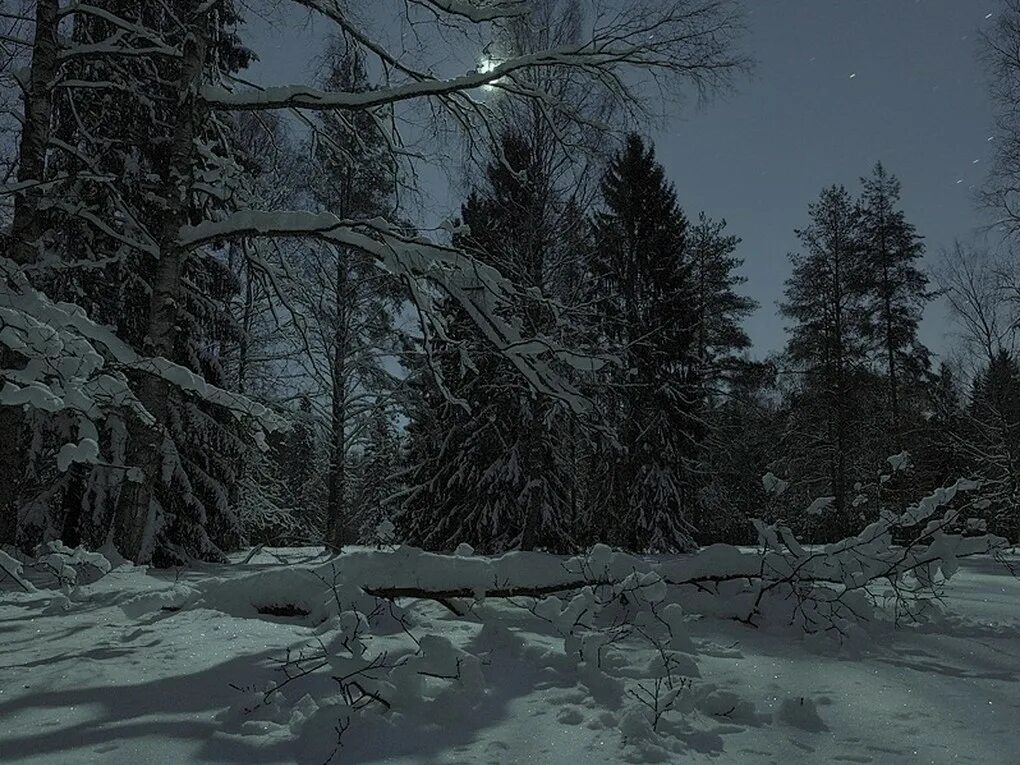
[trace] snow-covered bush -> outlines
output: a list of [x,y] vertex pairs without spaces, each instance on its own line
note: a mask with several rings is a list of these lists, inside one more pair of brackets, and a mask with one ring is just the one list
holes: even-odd
[[104,554],[87,550],[81,547],[69,548],[58,540],[39,545],[31,557],[12,549],[10,553],[0,550],[0,590],[11,588],[32,592],[40,588],[61,590],[62,594],[51,602],[49,612],[60,612],[69,606],[67,596],[80,585],[89,584],[101,578],[111,570],[112,564]]

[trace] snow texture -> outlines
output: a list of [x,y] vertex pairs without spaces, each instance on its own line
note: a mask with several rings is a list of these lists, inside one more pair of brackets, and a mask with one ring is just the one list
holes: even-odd
[[[42,580],[28,593],[7,580],[0,603],[4,661],[0,669],[0,749],[5,763],[101,762],[116,765],[141,762],[378,763],[481,763],[760,762],[994,763],[1019,746],[1020,691],[1015,659],[1020,643],[1020,624],[1015,607],[1020,585],[1001,564],[986,556],[968,557],[945,587],[948,609],[900,627],[881,606],[882,584],[870,619],[838,640],[824,631],[809,635],[779,618],[755,629],[727,617],[733,606],[716,597],[715,616],[696,595],[670,582],[762,568],[762,552],[717,545],[691,557],[635,558],[599,545],[586,556],[568,559],[534,553],[439,556],[407,548],[383,551],[356,548],[325,562],[317,549],[266,549],[228,564],[175,573],[107,563],[106,558],[56,545],[39,552],[50,570],[73,561],[109,572],[86,585]],[[364,590],[401,584],[422,589],[472,589],[471,597],[386,602],[367,595]],[[578,577],[616,581],[529,599],[484,597],[499,591]],[[831,569],[840,549],[797,549],[802,566],[815,555]],[[4,569],[42,570],[36,562],[4,557]],[[288,680],[280,661],[316,669]],[[361,677],[359,686],[337,684],[330,676]],[[764,527],[781,546],[784,530]],[[671,675],[673,687],[656,686]]]

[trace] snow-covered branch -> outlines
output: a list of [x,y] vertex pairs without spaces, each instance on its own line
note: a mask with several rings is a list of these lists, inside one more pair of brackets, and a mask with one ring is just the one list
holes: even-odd
[[[443,103],[461,122],[472,119],[472,111],[489,112],[489,107],[471,96],[482,87],[495,87],[553,109],[569,105],[549,103],[551,95],[533,86],[533,73],[543,70],[575,72],[612,99],[633,107],[637,100],[635,84],[626,71],[641,72],[666,85],[662,77],[701,88],[724,82],[746,62],[731,51],[739,23],[730,3],[719,0],[679,0],[664,7],[638,3],[616,14],[595,17],[587,40],[530,52],[508,52],[504,59],[488,61],[478,70],[451,77],[439,77],[426,68],[414,68],[352,25],[348,15],[332,0],[298,0],[302,4],[332,19],[387,67],[404,76],[406,81],[362,92],[335,92],[297,85],[270,87],[260,90],[233,91],[217,86],[205,86],[201,95],[212,108],[232,110],[302,109],[317,110],[369,109],[410,101],[433,99]],[[523,3],[478,4],[462,2],[423,0],[417,3],[461,16],[475,23],[520,15]]]
[[554,360],[574,366],[597,367],[602,362],[570,351],[542,338],[525,338],[516,322],[503,319],[500,310],[521,297],[514,285],[495,269],[476,260],[459,250],[403,234],[383,220],[359,221],[343,220],[330,213],[314,213],[302,211],[266,212],[249,210],[235,213],[218,222],[204,222],[181,230],[180,244],[191,248],[230,239],[262,237],[281,237],[314,238],[367,253],[376,258],[380,266],[401,279],[420,308],[423,319],[430,323],[433,332],[444,335],[443,317],[432,308],[430,293],[423,283],[428,283],[447,293],[468,313],[497,351],[509,360],[539,392],[552,396],[576,411],[585,411],[588,402],[568,381],[553,371],[549,363]]

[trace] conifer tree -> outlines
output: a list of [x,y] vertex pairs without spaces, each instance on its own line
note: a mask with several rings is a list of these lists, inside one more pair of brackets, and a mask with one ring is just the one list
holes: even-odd
[[699,318],[689,239],[689,224],[651,147],[633,133],[611,162],[601,186],[603,208],[596,216],[592,265],[594,294],[610,349],[622,362],[603,399],[602,408],[607,421],[617,429],[618,444],[604,455],[607,472],[603,523],[626,547],[637,550],[681,550],[693,546],[691,519],[697,499],[693,462],[703,432],[698,398],[701,385],[698,342]]
[[797,387],[796,404],[786,435],[789,474],[802,489],[801,498],[832,497],[824,525],[831,532],[842,533],[851,528],[849,495],[858,477],[871,468],[871,457],[861,445],[870,441],[863,429],[868,427],[865,402],[875,383],[866,366],[869,351],[867,298],[868,266],[860,234],[860,211],[843,186],[836,186],[824,189],[817,201],[809,206],[810,225],[795,232],[805,248],[803,253],[791,255],[793,274],[787,282],[781,313],[792,320],[786,354],[803,381]]
[[870,178],[862,179],[863,191],[861,198],[861,245],[870,280],[866,303],[868,320],[865,326],[866,335],[876,349],[887,389],[887,423],[893,449],[897,451],[903,447],[910,393],[917,393],[928,364],[928,352],[918,340],[918,327],[924,307],[929,299],[926,276],[918,266],[925,249],[913,226],[899,207],[900,182],[877,163]]
[[735,291],[747,280],[736,273],[744,261],[734,254],[741,239],[725,232],[726,221],[715,221],[701,213],[696,225],[692,227],[690,236],[691,276],[697,310],[697,349],[703,381],[709,389],[718,384],[739,366],[737,355],[752,344],[741,323],[756,309],[757,302]]
[[393,501],[398,490],[397,471],[401,460],[400,443],[392,418],[392,413],[383,407],[377,407],[368,417],[363,451],[358,457],[352,471],[355,476],[352,506],[355,510],[358,537],[362,542],[372,540],[382,522],[388,521],[393,514]]
[[[175,228],[198,215],[215,215],[232,206],[230,125],[192,106],[198,85],[245,66],[251,57],[232,32],[238,18],[232,2],[222,3],[216,14],[194,13],[193,3],[139,4],[113,0],[102,5],[68,8],[68,24],[36,25],[42,43],[33,49],[33,64],[54,66],[25,107],[34,116],[21,144],[31,157],[24,169],[46,183],[47,214],[35,216],[33,194],[20,198],[17,218],[35,221],[12,229],[17,252],[40,254],[31,281],[52,297],[76,303],[135,349],[181,365],[213,385],[225,384],[219,352],[238,339],[228,308],[236,284],[220,259],[210,251],[185,254],[177,245]],[[52,443],[74,430],[82,415],[71,412],[36,422],[35,489],[21,495],[20,541],[23,546],[58,535],[98,547],[112,535],[130,557],[176,563],[194,556],[214,558],[242,540],[228,487],[235,483],[242,446],[237,419],[187,396],[155,375],[136,371],[130,374],[139,400],[155,422],[112,416],[97,429],[105,451],[94,462],[57,472],[46,458]],[[214,193],[198,177],[225,181]],[[127,453],[139,468],[124,477]]]
[[[449,549],[464,541],[481,551],[502,551],[510,548],[568,550],[574,546],[570,514],[569,459],[562,420],[551,403],[536,395],[502,357],[486,352],[482,337],[464,312],[448,303],[447,338],[439,340],[431,368],[420,368],[410,435],[410,488],[401,516],[402,531],[414,543],[432,549]],[[570,207],[557,197],[535,146],[519,133],[507,131],[488,166],[484,185],[472,193],[462,208],[463,229],[457,240],[481,261],[498,268],[522,287],[549,290],[555,264],[573,242],[557,223]],[[517,307],[516,320],[530,333],[551,327],[554,317],[549,304],[524,299]],[[438,372],[455,400],[442,396],[422,375]],[[471,364],[465,363],[464,351],[470,351]]]

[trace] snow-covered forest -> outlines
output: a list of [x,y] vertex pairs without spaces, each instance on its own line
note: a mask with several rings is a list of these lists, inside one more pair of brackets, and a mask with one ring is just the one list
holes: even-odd
[[[213,763],[1020,762],[1020,557],[1020,264],[1012,247],[1020,225],[1020,0],[1002,0],[977,42],[996,114],[993,165],[971,203],[989,219],[988,235],[931,252],[890,154],[828,183],[785,224],[797,239],[794,253],[762,252],[665,167],[653,137],[665,114],[700,109],[755,85],[756,53],[746,37],[749,3],[727,0],[0,0],[0,761],[16,763]],[[257,67],[265,21],[324,29],[318,50],[287,50],[310,73],[303,83],[279,82]],[[786,328],[780,351],[761,353],[748,333],[761,302],[744,262],[753,256],[789,270],[778,309]],[[925,347],[921,322],[937,303],[946,347]]]

